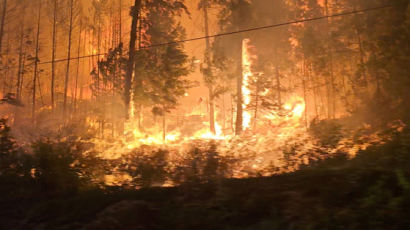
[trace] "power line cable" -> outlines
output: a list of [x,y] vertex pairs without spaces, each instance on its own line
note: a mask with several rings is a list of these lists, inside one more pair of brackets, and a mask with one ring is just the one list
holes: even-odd
[[194,41],[201,40],[208,38],[212,38],[225,36],[255,31],[260,30],[273,28],[288,25],[314,21],[331,18],[336,17],[351,15],[355,14],[368,12],[373,11],[384,9],[393,7],[391,6],[393,5],[387,5],[383,6],[375,7],[361,10],[357,10],[346,12],[336,14],[317,17],[314,18],[304,19],[292,21],[276,24],[264,26],[250,28],[248,29],[240,30],[229,32],[216,34],[214,35],[204,36],[188,39],[183,40],[157,44],[152,45],[143,47],[140,48],[144,49],[157,47],[176,44]]

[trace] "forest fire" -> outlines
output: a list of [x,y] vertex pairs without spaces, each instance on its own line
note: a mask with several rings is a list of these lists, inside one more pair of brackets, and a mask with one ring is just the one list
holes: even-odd
[[410,2],[403,0],[217,0],[0,0],[0,206],[0,229],[292,229],[409,229],[410,179],[410,74],[409,55]]
[[243,118],[243,127],[245,130],[249,128],[250,128],[251,120],[251,115],[249,111],[247,111],[247,108],[250,103],[251,99],[251,92],[249,88],[249,83],[250,79],[253,75],[252,70],[251,72],[252,64],[252,57],[250,51],[249,53],[250,43],[250,39],[244,39],[242,42],[242,74],[243,80],[242,84],[243,104],[243,111],[244,109]]
[[[243,127],[245,131],[244,135],[238,137],[233,135],[224,133],[217,120],[215,123],[215,134],[209,130],[209,122],[201,122],[196,130],[190,135],[178,128],[168,131],[156,125],[152,128],[140,131],[139,125],[134,114],[134,106],[132,103],[131,116],[131,120],[125,125],[125,137],[120,139],[119,143],[113,145],[107,149],[106,143],[99,147],[99,151],[102,151],[102,157],[107,158],[117,158],[123,156],[127,152],[145,145],[160,146],[167,148],[181,148],[195,140],[208,141],[212,140],[217,141],[223,155],[229,154],[235,146],[230,144],[240,142],[240,146],[253,145],[248,139],[256,140],[258,148],[269,152],[269,148],[276,149],[281,149],[287,140],[302,136],[307,136],[306,127],[303,127],[303,115],[305,108],[304,99],[297,96],[291,96],[278,112],[265,112],[264,116],[256,121],[252,121],[252,116],[248,107],[251,102],[251,94],[250,83],[251,79],[254,75],[252,71],[253,62],[257,59],[256,55],[251,53],[250,39],[244,39],[242,43],[242,76],[243,80],[242,85],[243,102],[242,106],[243,110]],[[251,131],[250,123],[257,122],[260,127],[270,127],[260,132],[255,130]],[[197,116],[206,117],[206,113],[199,110],[196,110],[190,113]],[[255,158],[261,163],[269,160],[258,154]],[[277,143],[272,146],[271,139],[275,139]],[[281,156],[274,154],[274,158],[279,159]],[[105,142],[97,139],[97,143]],[[257,169],[254,163],[252,168]],[[265,143],[268,139],[271,143]]]

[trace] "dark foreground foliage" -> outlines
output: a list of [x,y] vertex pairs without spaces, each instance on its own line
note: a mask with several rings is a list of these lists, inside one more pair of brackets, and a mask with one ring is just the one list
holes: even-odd
[[[34,144],[34,156],[16,156],[17,151],[12,140],[8,135],[8,130],[3,127],[1,135],[1,161],[8,164],[2,164],[0,179],[0,229],[241,229],[408,229],[410,225],[408,215],[410,211],[410,134],[409,130],[399,133],[388,143],[362,151],[356,158],[350,160],[343,155],[312,163],[297,172],[262,178],[240,179],[207,179],[205,184],[195,179],[174,188],[144,188],[140,190],[133,190],[120,187],[103,187],[91,186],[89,180],[78,172],[79,167],[69,167],[75,157],[75,150],[67,151],[67,146],[42,143]],[[79,165],[91,164],[85,159],[81,159]],[[35,172],[29,171],[30,166],[37,169]]]

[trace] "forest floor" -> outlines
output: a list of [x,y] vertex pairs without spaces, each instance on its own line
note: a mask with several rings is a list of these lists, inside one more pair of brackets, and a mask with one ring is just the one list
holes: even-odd
[[296,172],[268,177],[241,179],[223,179],[203,184],[186,184],[177,187],[161,188],[157,187],[137,190],[130,190],[119,187],[89,190],[62,196],[49,197],[42,195],[34,195],[23,198],[10,195],[0,196],[0,229],[7,229],[408,229],[410,225],[408,215],[410,211],[410,156],[409,133],[405,132],[383,146],[373,147],[359,153],[355,159],[348,159],[342,155],[314,163]]

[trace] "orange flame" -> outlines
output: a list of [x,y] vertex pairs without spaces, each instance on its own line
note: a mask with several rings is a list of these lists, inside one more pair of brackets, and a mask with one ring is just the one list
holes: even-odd
[[242,70],[243,80],[242,85],[243,107],[243,126],[244,130],[245,130],[250,127],[251,119],[251,115],[249,111],[247,111],[247,108],[250,103],[251,99],[251,91],[249,88],[249,83],[250,79],[253,75],[252,70],[251,72],[252,61],[250,51],[250,39],[244,39],[242,43]]

